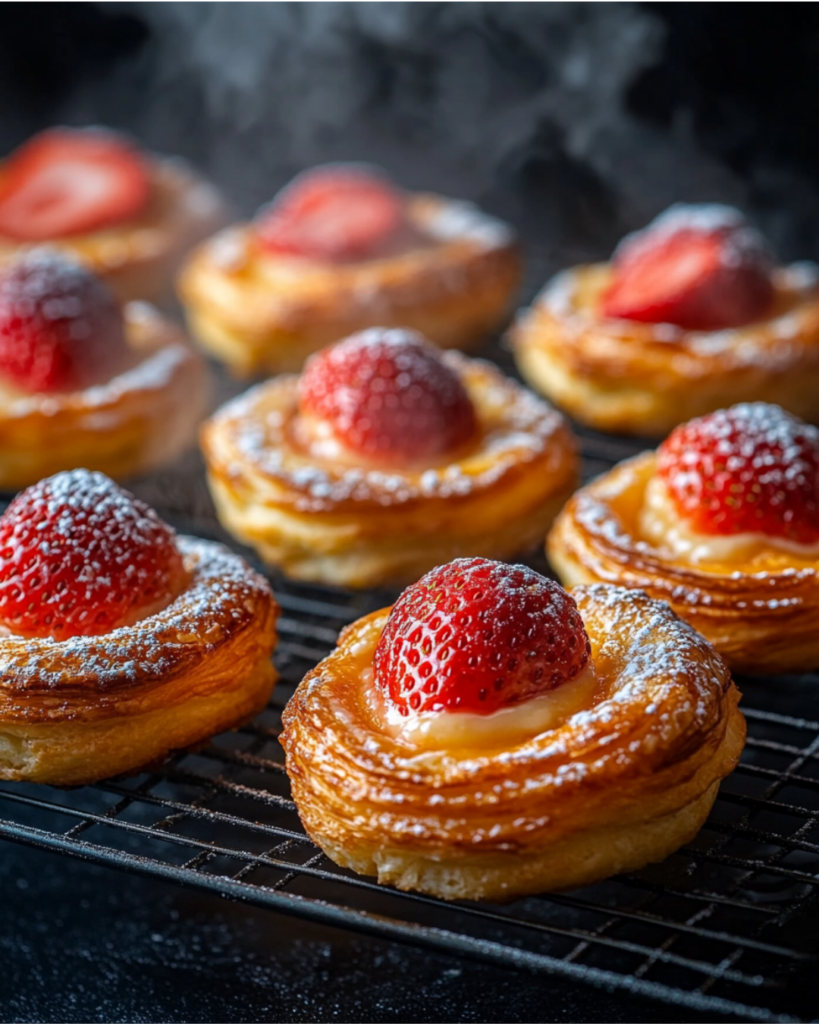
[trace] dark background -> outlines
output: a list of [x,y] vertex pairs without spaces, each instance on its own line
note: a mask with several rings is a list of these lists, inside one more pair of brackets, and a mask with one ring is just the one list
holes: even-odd
[[[819,7],[807,4],[480,4],[9,3],[0,5],[0,155],[47,125],[102,123],[129,131],[150,149],[185,156],[222,187],[238,213],[249,214],[300,168],[325,160],[364,159],[382,164],[400,184],[473,199],[519,226],[529,252],[529,292],[560,264],[607,255],[623,231],[640,226],[674,200],[724,200],[747,209],[784,259],[819,257]],[[5,846],[0,861],[0,1015],[7,1021],[76,1020],[695,1020],[689,1012],[475,965],[327,930],[27,849]]]

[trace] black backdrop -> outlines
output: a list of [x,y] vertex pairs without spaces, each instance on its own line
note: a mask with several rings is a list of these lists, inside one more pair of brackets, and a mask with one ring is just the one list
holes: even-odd
[[620,233],[641,224],[674,200],[726,199],[750,210],[785,259],[819,257],[819,8],[814,4],[324,3],[9,4],[0,5],[0,153],[49,123],[106,123],[128,130],[156,150],[183,154],[212,175],[242,212],[250,212],[300,167],[324,160],[351,158],[379,161],[407,187],[427,187],[476,199],[521,225],[534,252],[551,263],[606,254]]

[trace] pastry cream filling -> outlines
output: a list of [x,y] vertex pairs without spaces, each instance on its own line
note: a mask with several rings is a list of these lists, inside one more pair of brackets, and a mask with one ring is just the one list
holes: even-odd
[[296,447],[304,452],[310,458],[328,465],[337,465],[355,468],[364,467],[372,469],[413,472],[423,469],[449,465],[455,459],[474,447],[475,438],[451,451],[442,452],[436,457],[425,458],[415,464],[401,460],[394,461],[372,458],[349,448],[338,438],[330,424],[318,417],[300,411],[293,419],[290,432]]
[[593,666],[590,662],[577,678],[526,702],[506,707],[487,715],[450,711],[411,713],[407,716],[401,715],[397,708],[388,705],[374,684],[372,668],[365,670],[363,679],[371,706],[383,729],[394,738],[423,749],[479,748],[484,749],[508,746],[531,739],[540,734],[558,727],[572,715],[591,706],[597,685]]
[[784,551],[808,560],[819,557],[819,544],[804,545],[758,532],[745,532],[732,535],[709,535],[696,532],[690,528],[677,510],[665,484],[657,475],[647,483],[643,504],[639,518],[639,528],[643,538],[656,547],[668,550],[680,558],[691,563],[709,562],[736,563],[744,562],[752,554],[763,549]]

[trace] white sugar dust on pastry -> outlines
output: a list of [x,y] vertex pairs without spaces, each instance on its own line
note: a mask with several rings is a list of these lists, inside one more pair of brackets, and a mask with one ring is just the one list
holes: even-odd
[[605,580],[640,587],[671,602],[677,612],[707,636],[734,667],[751,672],[801,671],[819,665],[819,440],[819,431],[775,406],[753,402],[722,410],[678,427],[658,449],[624,463],[574,496],[558,519],[548,541],[549,558],[567,585]]
[[169,297],[171,282],[185,251],[224,223],[224,209],[217,192],[180,161],[141,152],[129,138],[102,128],[52,128],[35,136],[0,163],[0,264],[44,243],[80,261],[105,280],[121,301],[138,300],[161,301]]
[[249,719],[266,704],[276,679],[270,658],[275,643],[278,609],[266,581],[221,545],[179,537],[154,511],[100,473],[76,470],[50,477],[18,495],[0,519],[0,778],[73,786],[136,770]]
[[453,556],[485,554],[503,558],[537,545],[577,482],[578,463],[575,442],[562,417],[490,365],[452,353],[443,354],[414,332],[371,328],[313,357],[300,378],[282,377],[263,384],[219,411],[203,428],[201,436],[210,487],[221,521],[235,536],[256,548],[264,560],[297,578],[354,586],[405,583]]
[[674,615],[669,606],[640,593],[609,586],[581,587],[570,593],[526,567],[463,558],[437,568],[405,591],[394,607],[369,615],[342,632],[337,650],[304,679],[284,713],[283,745],[294,797],[306,831],[335,862],[383,882],[449,899],[507,900],[532,893],[574,888],[663,858],[697,834],[716,796],[719,781],[734,768],[744,743],[745,723],[737,707],[739,695],[722,660],[704,639]]
[[106,283],[81,264],[50,248],[33,249],[0,267],[0,489],[11,490],[32,483],[52,473],[80,465],[110,473],[120,479],[142,473],[174,460],[194,440],[196,427],[205,411],[209,387],[204,362],[186,343],[180,332],[147,304],[131,303],[122,308]]
[[815,396],[819,382],[819,268],[812,265],[777,266],[764,241],[737,210],[727,206],[677,204],[643,230],[624,238],[609,264],[576,267],[562,273],[548,284],[531,309],[520,317],[511,334],[519,367],[528,381],[581,421],[599,429],[648,436],[662,435],[683,421],[735,402],[761,400],[777,403],[805,418],[817,418]]
[[521,277],[520,254],[511,228],[466,203],[431,195],[404,193],[375,168],[357,164],[336,164],[312,169],[294,179],[250,224],[235,226],[215,236],[194,253],[180,278],[179,291],[194,336],[237,375],[300,370],[309,355],[351,333],[375,326],[416,328],[441,348],[475,346],[503,324]]

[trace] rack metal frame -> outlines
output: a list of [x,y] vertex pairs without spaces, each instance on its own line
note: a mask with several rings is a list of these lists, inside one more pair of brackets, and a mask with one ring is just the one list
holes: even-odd
[[[819,709],[813,697],[819,676],[743,682],[749,738],[740,766],[724,784],[709,820],[697,839],[661,864],[575,892],[528,898],[506,906],[446,902],[389,889],[337,867],[306,838],[290,796],[278,736],[280,712],[302,675],[332,649],[340,627],[388,601],[390,594],[356,594],[294,584],[272,578],[283,612],[276,661],[282,677],[269,708],[248,726],[216,737],[200,751],[176,755],[152,773],[71,790],[10,783],[0,784],[0,838],[204,890],[324,924],[427,947],[541,975],[558,975],[584,983],[670,1002],[717,1017],[759,1021],[811,1019],[817,1011],[809,978],[817,946],[812,916],[819,883]],[[583,433],[586,477],[639,450],[633,442]],[[212,523],[196,522],[187,531],[225,538]],[[778,697],[784,693],[794,713],[784,714]],[[542,557],[531,563],[546,570]]]

